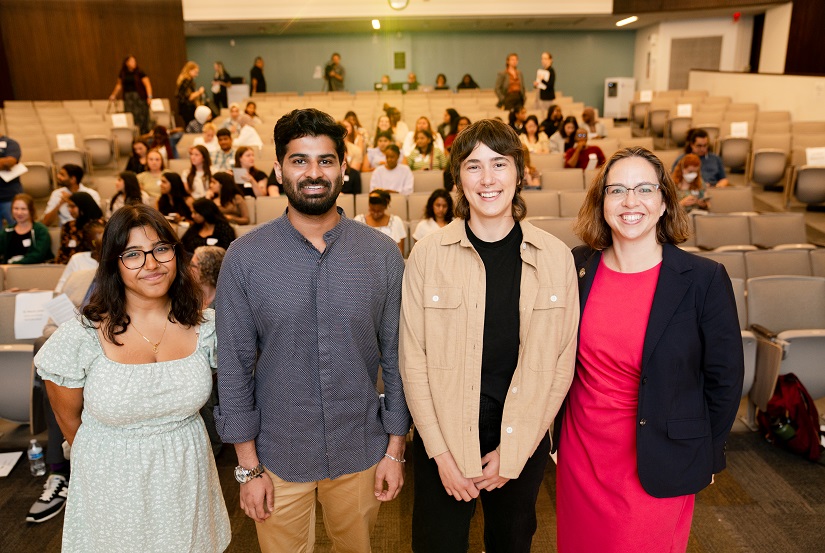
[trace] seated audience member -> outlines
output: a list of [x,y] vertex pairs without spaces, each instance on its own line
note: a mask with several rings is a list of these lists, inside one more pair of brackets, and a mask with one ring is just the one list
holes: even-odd
[[410,72],[407,77],[406,90],[409,91],[413,91],[418,90],[420,84],[417,80],[416,73]]
[[[472,124],[469,118],[463,116],[459,118],[457,125],[457,133],[454,135],[450,135],[445,141],[445,146],[448,148],[447,153],[451,149],[453,140],[459,133]],[[449,166],[443,171],[443,186],[448,191],[452,191],[454,184],[453,176]]]
[[189,149],[189,157],[191,166],[183,172],[181,176],[185,184],[187,190],[195,200],[204,196],[208,188],[211,177],[211,159],[208,152],[203,145],[194,146]]
[[203,126],[203,132],[202,136],[196,137],[193,142],[193,145],[202,145],[206,148],[210,155],[210,164],[213,164],[216,155],[220,148],[216,135],[217,133],[217,128],[213,123],[209,122]]
[[54,257],[51,250],[51,239],[48,228],[43,224],[36,221],[36,213],[33,198],[29,194],[21,193],[14,196],[11,202],[12,220],[0,234],[0,264],[31,264],[44,263]]
[[185,233],[181,240],[186,251],[192,253],[200,246],[217,246],[227,249],[236,236],[235,231],[217,206],[212,201],[201,197],[193,202],[192,217],[192,223]]
[[[0,226],[5,222],[7,225],[12,223],[13,219],[11,212],[12,198],[17,194],[24,192],[23,186],[19,176],[17,176],[7,181],[0,179]],[[7,136],[0,130],[0,166],[0,170],[5,171],[10,170],[16,166],[20,162],[22,154],[22,150],[19,142]],[[0,129],[2,129],[5,125],[0,117]]]
[[[42,403],[48,436],[45,459],[49,469],[49,475],[45,483],[41,494],[28,511],[25,521],[33,523],[41,523],[56,517],[65,507],[68,494],[70,473],[70,462],[64,455],[63,443],[64,437],[55,417],[47,393],[42,393]],[[66,266],[55,288],[55,294],[65,293],[75,307],[81,307],[89,291],[97,269],[100,256],[104,226],[96,222],[89,222],[83,237],[87,242],[87,250],[73,255]],[[57,327],[51,319],[43,331],[43,335],[34,342],[35,355]],[[44,389],[44,383],[35,371],[35,389]]]
[[596,120],[595,110],[591,107],[586,107],[582,113],[582,119],[584,128],[588,131],[588,139],[597,139],[604,138],[608,135],[604,124]]
[[681,206],[689,213],[695,210],[709,210],[709,200],[706,198],[707,192],[701,173],[701,159],[696,155],[691,153],[683,156],[677,164],[672,176],[677,192],[678,199]]
[[444,147],[442,136],[433,130],[430,122],[427,117],[422,116],[417,119],[415,129],[409,132],[404,138],[401,150],[402,155],[406,157],[410,155],[416,146],[416,133],[420,130],[427,130],[432,136],[434,141],[435,147],[443,151]]
[[[255,149],[245,146],[241,146],[236,150],[235,161],[235,168],[245,170],[244,172],[239,171],[236,177],[236,183],[242,190],[242,194],[246,196],[265,196],[267,195],[276,196],[280,195],[280,191],[277,187],[273,188],[268,182],[267,175],[255,167]],[[242,179],[241,183],[237,183],[237,179]]]
[[464,89],[479,89],[479,86],[474,80],[470,74],[465,74],[462,78],[461,82],[456,86],[457,90]]
[[160,181],[165,168],[164,160],[162,154],[159,150],[153,148],[147,153],[146,160],[146,170],[136,176],[142,190],[146,192],[155,201],[160,195]]
[[386,164],[386,157],[385,153],[386,149],[392,143],[392,133],[389,131],[379,131],[376,135],[373,148],[368,148],[364,159],[363,159],[361,172],[368,172],[372,171],[379,166]]
[[[202,307],[213,309],[216,290],[217,280],[226,251],[225,249],[217,246],[201,246],[196,248],[190,261],[190,271],[196,284],[202,289]],[[213,370],[213,385],[209,398],[200,410],[200,414],[204,421],[211,444],[213,455],[217,457],[222,449],[222,442],[216,428],[214,414],[214,407],[219,404],[215,373]]]
[[[709,136],[704,129],[692,129],[688,132],[685,150],[686,154],[691,153],[699,157],[701,161],[701,171],[703,180],[707,186],[714,187],[721,187],[728,186],[729,184],[721,158],[710,151],[710,141]],[[673,163],[672,171],[681,159],[685,154],[682,155]]]
[[529,152],[540,154],[549,153],[550,149],[550,144],[548,136],[544,132],[540,131],[538,121],[536,115],[531,115],[527,117],[524,126],[524,132],[519,135],[522,144],[526,146]]
[[191,211],[194,200],[186,189],[180,176],[174,172],[168,171],[162,174],[160,189],[161,194],[157,201],[157,209],[169,220],[175,224],[191,220]]
[[45,208],[42,222],[49,227],[57,222],[61,226],[75,218],[70,213],[68,203],[70,195],[75,192],[84,192],[91,196],[100,205],[100,196],[96,190],[86,187],[82,182],[84,172],[81,167],[73,164],[66,164],[57,173],[57,180],[58,188],[52,192]]
[[80,251],[84,251],[85,246],[84,235],[86,225],[90,222],[97,222],[105,224],[102,211],[96,200],[89,194],[85,192],[76,192],[70,195],[67,205],[74,219],[69,221],[62,226],[61,233],[61,243],[55,263],[64,264],[68,262],[72,255]]
[[164,126],[156,125],[149,137],[149,144],[150,148],[159,150],[164,158],[164,162],[167,163],[171,159],[177,159],[177,152],[171,141],[168,130]]
[[410,130],[407,124],[402,119],[401,113],[397,108],[384,104],[384,110],[389,119],[394,141],[400,148],[403,144],[401,142]]
[[128,204],[141,203],[148,205],[152,204],[151,199],[147,193],[141,189],[136,175],[130,171],[124,171],[119,174],[116,183],[116,192],[107,203],[106,214],[106,219],[110,218],[115,211],[123,206]]
[[256,110],[257,107],[255,102],[249,101],[246,105],[244,112],[250,119],[250,124],[255,125],[259,125],[263,124],[263,120],[258,114]]
[[381,76],[379,83],[377,83],[375,89],[385,91],[389,90],[391,82],[389,75],[385,74]]
[[240,105],[236,103],[232,103],[229,107],[229,117],[222,123],[222,128],[229,130],[232,136],[237,136],[240,130],[240,120],[241,112]]
[[380,190],[372,190],[369,194],[369,205],[367,214],[359,214],[355,216],[354,220],[365,224],[385,234],[394,240],[398,245],[403,255],[406,233],[406,227],[400,217],[388,213],[387,210],[391,202],[391,195],[388,191]]
[[[102,241],[102,236],[106,225],[101,220],[98,220],[88,222],[85,228],[83,238],[84,242],[83,246],[83,250],[71,256],[55,288],[57,294],[63,293],[69,279],[78,272],[97,269],[99,260]],[[76,306],[80,304],[92,280],[93,274],[84,289],[79,291],[75,290],[78,296],[74,297],[67,293],[72,301]]]
[[[378,134],[384,132],[390,133],[390,138],[392,142],[395,142],[395,138],[393,135],[393,131],[391,122],[389,117],[385,114],[379,116],[376,122],[376,129],[373,135],[377,138]],[[404,139],[403,135],[400,139]],[[375,139],[372,141],[375,142]]]
[[560,106],[553,104],[548,108],[547,117],[540,124],[539,128],[549,137],[551,136],[560,129],[564,118],[562,110]]
[[437,131],[446,141],[446,137],[456,134],[458,130],[457,128],[457,124],[460,117],[459,113],[453,108],[447,108],[443,116],[441,124],[437,126]]
[[245,146],[254,147],[260,149],[263,145],[263,141],[252,123],[252,119],[248,115],[244,114],[240,118],[240,130],[238,136],[233,142],[236,147]]
[[575,133],[575,144],[565,152],[565,167],[569,168],[592,169],[600,167],[605,163],[605,157],[601,149],[597,146],[587,146],[588,133],[586,128],[578,128]]
[[447,158],[442,150],[435,147],[433,137],[429,130],[418,130],[415,134],[415,142],[416,146],[407,158],[407,164],[413,171],[420,170],[442,170],[446,168],[448,164]]
[[348,111],[345,115],[344,119],[348,121],[352,126],[356,133],[358,133],[362,138],[364,152],[366,152],[366,146],[370,143],[368,130],[364,128],[359,119],[357,115],[354,111]]
[[219,148],[213,157],[213,166],[216,171],[231,171],[234,166],[235,160],[235,150],[230,129],[222,128],[217,131],[216,135]]
[[541,189],[542,186],[541,181],[541,174],[536,167],[533,166],[530,159],[530,152],[527,146],[523,144],[524,166],[522,185],[523,189],[534,190]]
[[453,218],[453,200],[451,195],[444,189],[437,189],[431,193],[424,210],[424,217],[417,225],[413,234],[413,240],[418,241],[442,228],[451,222]]
[[577,119],[573,116],[569,116],[564,119],[557,132],[550,136],[550,151],[554,153],[564,153],[575,144],[575,133],[578,128],[578,124]]
[[185,128],[185,133],[190,134],[199,134],[203,132],[204,125],[212,118],[212,113],[210,108],[204,105],[196,107],[194,114],[194,119],[188,122]]
[[405,195],[410,195],[413,191],[413,174],[409,167],[403,164],[399,164],[400,152],[398,148],[395,144],[389,144],[385,150],[386,164],[378,167],[373,173],[370,182],[370,190],[380,189]]
[[243,195],[237,187],[231,174],[224,172],[218,172],[211,176],[210,187],[205,197],[211,199],[221,211],[229,222],[240,225],[247,225],[250,221],[248,207]]
[[133,172],[137,174],[142,172],[145,170],[146,162],[146,157],[148,150],[148,145],[143,139],[135,139],[132,144],[132,154],[127,163],[125,170]]
[[354,131],[352,124],[348,120],[344,119],[338,123],[348,131],[345,137],[347,167],[360,172],[363,162],[365,149],[363,136]]
[[343,177],[344,182],[342,188],[341,193],[348,194],[360,194],[362,190],[362,181],[360,172],[347,167]]
[[522,134],[524,131],[524,125],[528,116],[526,108],[522,105],[516,105],[509,113],[509,124],[518,134]]
[[435,90],[450,90],[450,88],[447,84],[447,78],[443,73],[439,73],[436,78]]

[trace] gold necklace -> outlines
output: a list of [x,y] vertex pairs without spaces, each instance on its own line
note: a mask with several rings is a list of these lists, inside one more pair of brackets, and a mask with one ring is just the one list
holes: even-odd
[[144,334],[139,331],[132,322],[132,326],[137,333],[148,343],[150,344],[154,353],[157,354],[159,346],[161,343],[165,335],[169,320],[169,315],[171,312],[171,306],[166,318],[162,333],[160,340],[156,343],[152,343]]

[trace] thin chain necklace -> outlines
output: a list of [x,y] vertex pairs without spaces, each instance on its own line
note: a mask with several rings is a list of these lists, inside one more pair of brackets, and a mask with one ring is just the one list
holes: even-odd
[[137,333],[151,346],[154,353],[157,354],[160,345],[165,335],[169,320],[169,315],[171,312],[171,307],[169,308],[165,322],[160,340],[156,343],[151,342],[144,334],[139,331],[132,322],[132,326]]

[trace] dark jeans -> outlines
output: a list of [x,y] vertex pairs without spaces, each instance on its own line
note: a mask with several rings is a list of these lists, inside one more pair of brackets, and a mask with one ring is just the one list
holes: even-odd
[[[475,500],[468,502],[457,500],[447,494],[441,482],[436,462],[428,457],[419,433],[415,432],[413,443],[414,475],[414,503],[412,527],[412,548],[415,553],[463,553],[468,550],[470,523],[475,511]],[[535,505],[549,455],[550,437],[546,435],[527,462],[517,479],[511,480],[501,488],[489,492],[482,490],[479,496],[483,507],[485,548],[487,553],[529,553],[533,536],[537,527]],[[487,437],[480,421],[480,437],[482,441],[482,451],[489,452],[498,445],[498,441],[487,450],[483,444],[495,431],[488,425]],[[484,407],[482,403],[482,417],[484,417]]]

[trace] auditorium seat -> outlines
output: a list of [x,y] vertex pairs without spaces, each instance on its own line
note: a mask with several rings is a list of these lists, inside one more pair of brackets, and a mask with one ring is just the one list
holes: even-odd
[[699,251],[696,255],[711,259],[725,266],[726,271],[730,278],[740,279],[744,282],[748,276],[744,258],[744,252],[740,251]]
[[751,238],[751,243],[761,248],[772,248],[786,244],[807,244],[806,222],[802,213],[766,213],[749,218],[749,222]]
[[748,395],[753,385],[755,375],[756,361],[756,351],[757,347],[755,334],[747,328],[747,306],[745,296],[745,281],[739,278],[731,278],[731,282],[734,293],[739,321],[743,345],[744,363],[744,371],[743,388],[741,396],[743,398]]
[[744,252],[744,258],[748,278],[783,275],[812,276],[810,258],[808,250],[802,249],[790,249],[786,250],[761,250]]
[[712,213],[754,212],[754,206],[752,188],[748,186],[731,186],[729,187],[714,187],[707,190],[706,194],[709,198],[709,211]]
[[710,214],[708,215],[694,217],[694,224],[696,239],[696,245],[702,249],[711,250],[724,246],[737,245],[751,245],[748,216],[742,215],[726,215]]
[[542,190],[583,190],[583,170],[576,168],[569,168],[560,170],[548,171],[543,171],[541,175]]
[[0,380],[3,384],[0,388],[0,418],[21,424],[30,423],[33,388],[33,346],[29,344],[1,344],[0,349]]
[[522,196],[526,204],[528,217],[559,217],[559,196],[557,191],[553,190],[531,190],[523,192]]
[[559,216],[564,217],[577,217],[581,207],[584,202],[587,193],[583,190],[563,190],[559,192]]
[[573,226],[576,220],[575,218],[547,217],[529,217],[525,219],[535,226],[551,234],[563,242],[572,249],[572,248],[583,244],[579,237],[573,232]]

